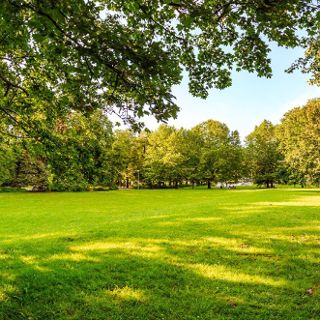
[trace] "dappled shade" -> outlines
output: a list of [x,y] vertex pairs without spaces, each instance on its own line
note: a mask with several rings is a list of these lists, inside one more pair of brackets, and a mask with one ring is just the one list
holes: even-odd
[[183,190],[143,191],[65,194],[0,194],[1,245],[0,254],[0,319],[238,319],[268,318],[276,319],[312,319],[316,319],[320,312],[319,303],[319,215],[320,199],[318,191],[288,190],[239,190],[231,191]]

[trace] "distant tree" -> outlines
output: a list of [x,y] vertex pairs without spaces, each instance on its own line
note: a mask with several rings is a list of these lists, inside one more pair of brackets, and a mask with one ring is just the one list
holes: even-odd
[[114,176],[115,182],[118,186],[122,186],[123,182],[128,189],[131,182],[135,174],[133,152],[135,137],[134,133],[130,130],[117,130],[114,135],[114,140],[112,146],[112,168],[114,172]]
[[192,130],[196,136],[199,147],[199,159],[198,180],[205,180],[209,189],[211,188],[212,182],[217,182],[219,179],[219,172],[221,161],[221,148],[227,144],[228,144],[229,131],[228,127],[224,124],[214,120],[209,120],[202,123],[193,128]]
[[10,133],[8,128],[6,126],[2,126],[2,131],[0,137],[0,186],[7,185],[11,185],[15,176],[16,167],[17,161],[18,156],[19,158],[19,153],[16,146],[16,138],[9,136]]
[[145,175],[150,184],[156,184],[159,186],[163,185],[167,181],[170,186],[173,186],[177,187],[180,180],[182,179],[185,161],[185,154],[184,154],[181,142],[182,135],[182,131],[177,130],[173,127],[165,125],[161,125],[157,130],[151,133],[148,138],[148,146],[145,159]]
[[22,187],[30,187],[32,191],[47,191],[49,187],[49,183],[48,176],[49,174],[45,160],[40,157],[35,157],[30,154],[25,150],[21,155],[16,164],[16,176],[14,177],[14,181],[13,186]]
[[114,140],[112,144],[112,166],[114,183],[120,186],[124,185],[127,189],[131,186],[136,187],[145,179],[144,163],[148,145],[148,132],[143,131],[137,134],[131,130],[117,130],[114,134]]
[[72,112],[67,117],[58,119],[49,142],[45,147],[51,174],[52,186],[53,190],[83,190],[95,185],[112,185],[111,158],[111,147],[113,136],[111,123],[101,111],[97,111],[87,116],[79,112]]
[[304,107],[295,108],[286,113],[282,119],[280,124],[277,129],[277,135],[279,142],[279,148],[284,156],[286,163],[293,169],[301,174],[307,175],[310,181],[317,184],[320,184],[320,132],[320,99],[314,99],[309,101]]
[[144,164],[147,150],[148,146],[148,137],[149,133],[146,131],[142,131],[134,139],[131,151],[131,163],[132,177],[135,188],[139,186],[144,182],[145,178]]
[[44,153],[44,146],[35,139],[31,139],[19,126],[13,126],[7,123],[6,119],[2,117],[0,125],[0,185],[23,188],[24,187],[28,187],[34,191],[47,191],[49,186],[49,171],[47,167],[47,159]]
[[289,183],[294,185],[295,187],[298,183],[302,188],[306,186],[307,180],[307,178],[305,174],[304,173],[293,168],[290,168]]
[[180,175],[181,179],[184,179],[187,183],[191,183],[192,187],[199,181],[199,165],[201,153],[200,150],[199,137],[193,130],[189,130],[181,128],[178,130],[179,148],[179,152],[181,153],[180,170]]
[[249,166],[250,173],[253,178],[258,185],[265,184],[267,188],[273,187],[276,179],[276,175],[277,169],[281,156],[278,150],[278,141],[275,135],[275,126],[269,121],[264,120],[260,125],[255,127],[254,131],[246,137],[246,151],[247,163]]
[[219,157],[217,166],[218,168],[218,180],[226,184],[230,184],[235,183],[239,181],[243,174],[243,150],[240,139],[238,131],[232,131],[229,135],[226,143],[221,145],[218,150]]
[[278,165],[276,176],[279,183],[286,184],[295,185],[293,186],[299,185],[303,188],[306,184],[307,178],[306,174],[291,167],[282,160],[279,166]]

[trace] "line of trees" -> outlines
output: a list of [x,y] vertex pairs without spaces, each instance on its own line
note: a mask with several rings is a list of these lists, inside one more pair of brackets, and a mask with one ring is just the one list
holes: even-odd
[[0,186],[5,187],[28,188],[35,191],[76,191],[101,188],[136,187],[162,188],[167,187],[177,188],[183,185],[205,185],[209,188],[214,184],[219,182],[225,185],[233,184],[243,179],[250,179],[259,185],[272,187],[277,183],[306,185],[307,183],[320,185],[320,99],[309,100],[306,106],[293,109],[285,114],[280,124],[274,125],[269,121],[264,121],[253,130],[242,144],[238,131],[230,131],[226,125],[214,120],[208,120],[190,129],[176,128],[166,125],[160,125],[158,129],[152,132],[144,131],[138,134],[128,130],[115,130],[105,114],[100,109],[87,115],[77,111],[70,112],[67,117],[44,118],[38,113],[37,138],[30,136],[20,127],[4,122],[0,124]]

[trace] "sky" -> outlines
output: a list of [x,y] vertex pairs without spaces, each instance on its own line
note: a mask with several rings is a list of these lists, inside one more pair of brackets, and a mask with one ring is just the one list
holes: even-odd
[[[300,49],[290,49],[280,48],[274,45],[270,56],[272,61],[273,77],[270,79],[260,78],[253,74],[247,72],[233,73],[233,83],[232,87],[222,90],[211,90],[207,99],[205,100],[193,97],[188,91],[188,80],[186,76],[180,85],[173,88],[173,93],[177,99],[177,104],[181,109],[176,120],[171,120],[167,123],[178,128],[182,127],[189,128],[209,119],[217,120],[226,124],[230,130],[238,130],[242,139],[253,131],[255,126],[260,124],[264,119],[272,121],[274,124],[278,123],[285,112],[295,107],[304,105],[309,99],[320,97],[320,87],[316,86],[312,86],[308,84],[309,76],[297,71],[292,74],[285,73],[285,69],[287,69],[296,58],[303,56],[303,51]],[[153,118],[148,118],[144,120],[147,127],[152,130],[156,129],[159,125]]]

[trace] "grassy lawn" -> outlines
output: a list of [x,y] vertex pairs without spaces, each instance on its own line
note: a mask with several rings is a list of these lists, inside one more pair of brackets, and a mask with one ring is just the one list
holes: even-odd
[[320,319],[320,192],[316,190],[290,189],[272,190],[151,190],[86,193],[54,193],[42,194],[20,193],[0,193],[0,319],[113,319],[211,319]]

